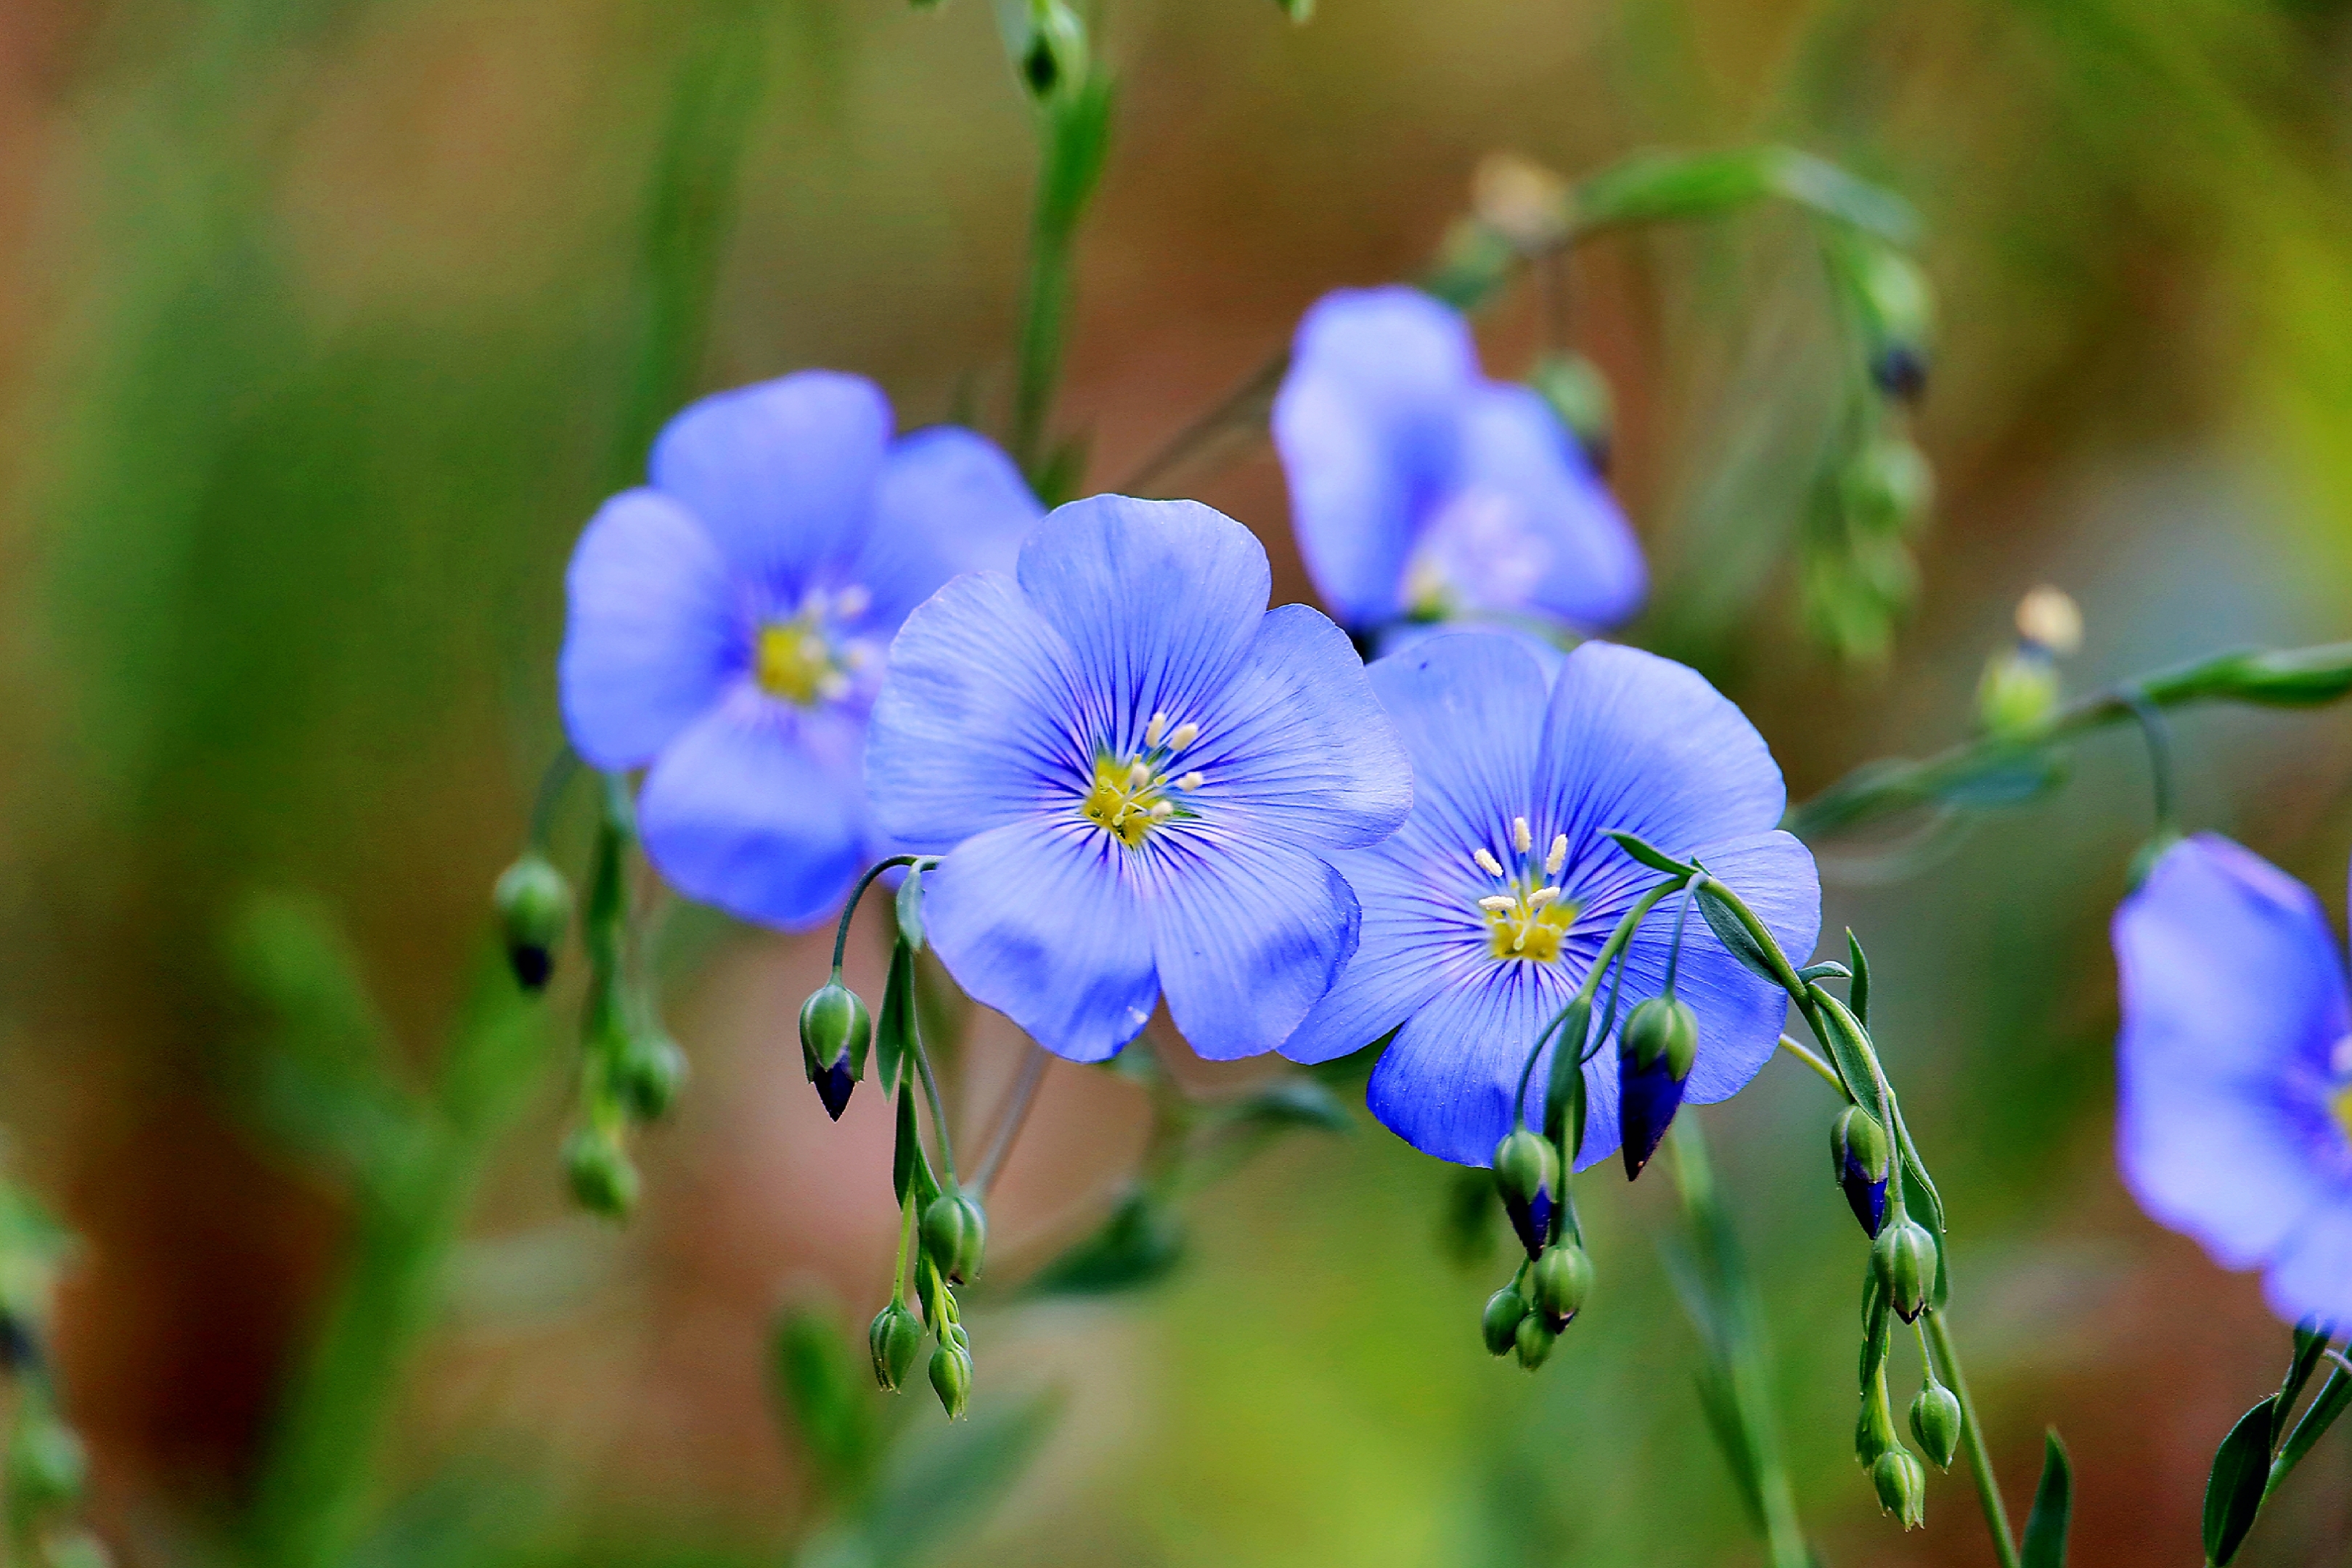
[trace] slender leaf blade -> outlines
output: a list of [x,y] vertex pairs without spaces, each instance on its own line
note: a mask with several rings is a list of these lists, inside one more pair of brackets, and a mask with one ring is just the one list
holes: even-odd
[[2267,1485],[2278,1405],[2274,1394],[2255,1405],[2240,1419],[2218,1448],[2210,1476],[2204,1502],[2202,1537],[2209,1563],[2220,1568],[2231,1561],[2255,1520]]
[[2045,1439],[2045,1462],[2024,1531],[2021,1562],[2021,1568],[2064,1568],[2071,1509],[2071,1467],[2068,1454],[2054,1427],[2048,1429]]

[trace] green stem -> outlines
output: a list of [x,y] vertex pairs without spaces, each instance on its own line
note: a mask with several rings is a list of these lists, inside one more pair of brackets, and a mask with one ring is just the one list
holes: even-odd
[[2020,1558],[1980,1423],[1947,1321],[1945,1310],[1937,1309],[1924,1315],[1927,1331],[1941,1365],[1942,1379],[1958,1399],[1963,1417],[1962,1441],[1980,1505],[2001,1568],[2020,1568]]
[[1097,69],[1082,80],[1059,87],[1040,110],[1041,163],[1032,223],[1029,268],[1024,291],[1012,423],[1011,453],[1034,487],[1041,487],[1049,465],[1045,447],[1063,361],[1073,289],[1076,238],[1099,175],[1106,147],[1111,92],[1109,80]]
[[1846,1093],[1845,1086],[1833,1067],[1810,1048],[1784,1033],[1779,1040],[1779,1047],[1800,1060],[1823,1079],[1843,1099]]
[[973,1178],[973,1188],[985,1199],[1024,1125],[1045,1071],[1052,1059],[1051,1053],[1033,1044],[1022,1065],[991,1142]]
[[867,869],[854,887],[838,920],[832,958],[832,972],[837,979],[843,964],[848,933],[853,917],[864,895],[874,880],[887,870],[894,868],[913,866],[927,858],[911,855],[900,855],[885,858]]
[[1744,1456],[1726,1456],[1736,1466],[1746,1460],[1772,1568],[1811,1568],[1812,1559],[1805,1542],[1771,1409],[1769,1365],[1762,1333],[1762,1310],[1715,1183],[1705,1140],[1696,1116],[1687,1110],[1670,1125],[1668,1135],[1677,1191],[1696,1253],[1709,1263],[1707,1282],[1718,1298],[1710,1315],[1721,1342],[1713,1347],[1723,1364],[1732,1413],[1742,1427]]
[[959,1187],[948,1120],[930,1061],[918,1026],[908,1042],[909,1050],[914,1058],[929,1106],[940,1151],[945,1186],[951,1191]]
[[[1654,886],[1622,915],[1591,966],[1573,1000],[1591,1005],[1602,975],[1628,943],[1648,912],[1664,897],[1688,884],[1688,876],[1669,876]],[[1524,1121],[1525,1100],[1533,1068],[1545,1043],[1567,1017],[1566,1006],[1552,1019],[1529,1052],[1518,1083],[1515,1123]]]
[[1787,813],[1782,826],[1801,837],[1811,838],[1847,828],[1897,810],[1937,802],[1965,784],[2038,759],[2049,747],[2116,724],[2139,721],[2142,710],[2161,710],[2215,700],[2265,706],[2301,707],[2329,703],[2352,691],[2352,642],[2287,650],[2224,652],[2158,672],[2078,700],[2025,731],[1964,742],[1922,761],[1872,763]]

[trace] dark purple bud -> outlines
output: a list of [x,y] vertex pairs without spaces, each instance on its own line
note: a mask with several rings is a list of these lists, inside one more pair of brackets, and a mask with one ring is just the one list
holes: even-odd
[[1637,1178],[1655,1151],[1682,1102],[1685,1080],[1674,1077],[1670,1064],[1662,1057],[1643,1068],[1630,1054],[1621,1057],[1620,1115],[1622,1152],[1628,1181]]
[[1875,356],[1871,366],[1873,378],[1879,389],[1887,395],[1906,402],[1916,402],[1924,395],[1929,367],[1924,353],[1916,344],[1889,343]]
[[830,1118],[837,1122],[845,1109],[856,1081],[850,1068],[848,1057],[845,1053],[829,1067],[819,1070],[812,1079]]
[[1869,1236],[1874,1238],[1884,1225],[1892,1168],[1891,1151],[1885,1133],[1874,1119],[1857,1106],[1848,1106],[1832,1125],[1833,1171],[1855,1216]]
[[1540,1256],[1549,1234],[1554,1201],[1552,1194],[1559,1175],[1557,1157],[1549,1141],[1523,1127],[1506,1136],[1497,1145],[1493,1159],[1495,1184],[1514,1228],[1530,1259]]

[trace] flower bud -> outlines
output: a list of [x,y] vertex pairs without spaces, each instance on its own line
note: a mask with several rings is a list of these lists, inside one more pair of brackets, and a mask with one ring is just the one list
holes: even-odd
[[1997,651],[1988,661],[1977,692],[1978,721],[1987,733],[2002,739],[2033,731],[2057,710],[2061,693],[2058,671],[2048,652],[2037,647],[2021,644]]
[[1939,1383],[1929,1381],[1915,1397],[1908,1410],[1908,1424],[1928,1461],[1948,1471],[1956,1455],[1961,1435],[1963,1413],[1956,1394]]
[[958,1327],[950,1324],[950,1334],[934,1350],[929,1363],[929,1379],[946,1414],[951,1421],[963,1415],[969,1400],[973,1373],[971,1359]]
[[1872,1468],[1872,1479],[1885,1511],[1897,1514],[1906,1531],[1923,1524],[1926,1483],[1925,1471],[1917,1458],[1898,1446],[1881,1454]]
[[947,1279],[959,1285],[977,1277],[982,1265],[985,1244],[986,1225],[984,1212],[976,1198],[963,1193],[943,1193],[929,1204],[921,1217],[920,1229],[924,1252]]
[[1515,1130],[1498,1143],[1493,1160],[1495,1184],[1514,1228],[1530,1258],[1539,1257],[1549,1236],[1555,1190],[1559,1175],[1557,1158],[1548,1140],[1525,1128]]
[[1885,1413],[1885,1401],[1867,1392],[1862,1401],[1853,1439],[1856,1458],[1866,1468],[1873,1467],[1880,1457],[1895,1446],[1895,1436],[1889,1418]]
[[1486,1304],[1482,1318],[1482,1332],[1486,1345],[1491,1354],[1498,1357],[1511,1353],[1515,1346],[1517,1328],[1528,1312],[1528,1303],[1515,1286],[1507,1286],[1493,1294]]
[[518,983],[526,990],[536,993],[546,986],[551,972],[554,953],[569,926],[574,900],[567,879],[545,857],[535,849],[528,851],[499,876],[494,889],[494,905],[501,922],[506,952]]
[[1934,472],[1927,458],[1908,437],[1884,431],[1864,440],[1851,455],[1838,479],[1845,518],[1858,530],[1885,538],[1912,534],[1928,515],[1934,496]]
[[615,1067],[615,1084],[631,1114],[640,1121],[656,1121],[671,1108],[688,1068],[683,1052],[673,1039],[656,1030],[631,1030],[624,1040]]
[[1925,1227],[1906,1217],[1881,1230],[1873,1247],[1873,1267],[1893,1309],[1906,1322],[1915,1321],[1927,1306],[1937,1274],[1937,1254],[1936,1240]]
[[590,1212],[615,1220],[625,1216],[635,1206],[641,1185],[637,1171],[617,1142],[593,1127],[582,1127],[567,1139],[562,1153],[568,1183],[575,1201]]
[[1885,1133],[1874,1119],[1858,1106],[1849,1106],[1833,1122],[1832,1133],[1832,1170],[1856,1218],[1867,1234],[1874,1238],[1884,1223],[1887,1186],[1892,1172],[1892,1153]]
[[1622,1155],[1629,1181],[1636,1178],[1651,1158],[1681,1104],[1685,1084],[1694,1061],[1697,1040],[1696,1014],[1678,998],[1653,997],[1635,1006],[1620,1034],[1620,1109]]
[[911,1372],[925,1335],[919,1320],[901,1300],[895,1298],[875,1318],[869,1327],[869,1347],[876,1381],[883,1391],[897,1392]]
[[1041,100],[1051,97],[1062,88],[1084,78],[1087,66],[1088,49],[1083,26],[1065,0],[1034,0],[1030,8],[1030,34],[1022,57],[1022,75],[1032,94]]
[[1521,1318],[1515,1331],[1514,1346],[1520,1366],[1531,1372],[1540,1366],[1551,1352],[1557,1339],[1556,1332],[1544,1321],[1541,1312],[1530,1311]]
[[798,1019],[805,1070],[833,1120],[838,1121],[861,1074],[872,1035],[872,1018],[862,999],[835,978],[810,995],[803,1004]]
[[1555,1333],[1564,1330],[1581,1309],[1591,1290],[1594,1270],[1585,1249],[1571,1241],[1563,1241],[1547,1249],[1532,1269],[1533,1303]]

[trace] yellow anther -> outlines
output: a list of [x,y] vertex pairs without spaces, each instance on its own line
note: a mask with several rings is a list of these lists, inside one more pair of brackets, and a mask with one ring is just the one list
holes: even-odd
[[806,708],[841,694],[847,689],[836,668],[832,648],[809,621],[798,620],[768,625],[759,631],[754,650],[754,672],[760,688],[770,696]]
[[1486,847],[1482,846],[1474,850],[1474,858],[1478,865],[1491,876],[1499,877],[1503,875],[1503,868],[1495,856]]
[[1199,736],[1200,729],[1197,723],[1188,721],[1179,726],[1168,739],[1171,750],[1180,752],[1190,746]]
[[1528,819],[1524,816],[1514,818],[1513,830],[1514,848],[1523,855],[1531,849],[1532,837]]
[[1200,770],[1194,770],[1184,774],[1176,781],[1178,789],[1187,792],[1194,791],[1201,787],[1204,781],[1204,775]]
[[1092,784],[1079,803],[1080,816],[1111,834],[1129,848],[1140,846],[1154,827],[1170,823],[1181,814],[1178,805],[1166,797],[1167,784],[1157,770],[1143,761],[1123,763],[1107,755],[1097,760]]
[[2333,1097],[2331,1107],[2336,1119],[2346,1133],[2347,1138],[2352,1138],[2352,1086],[2347,1086]]
[[1549,850],[1545,863],[1547,876],[1557,877],[1564,867],[1569,847],[1568,836],[1562,833],[1556,836]]

